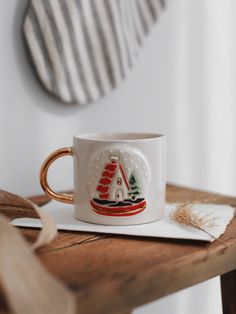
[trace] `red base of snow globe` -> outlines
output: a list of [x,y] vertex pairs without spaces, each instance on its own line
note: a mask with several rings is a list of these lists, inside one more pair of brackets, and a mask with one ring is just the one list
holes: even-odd
[[141,198],[139,199],[134,200],[136,201],[132,201],[128,199],[122,202],[108,201],[104,200],[96,199],[91,200],[91,205],[94,211],[99,214],[109,216],[120,216],[118,217],[126,216],[130,216],[135,215],[143,211],[146,207],[146,203],[145,199]]

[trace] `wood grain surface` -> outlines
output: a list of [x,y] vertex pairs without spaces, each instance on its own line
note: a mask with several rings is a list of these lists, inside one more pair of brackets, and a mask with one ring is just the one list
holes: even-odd
[[[56,240],[38,251],[38,256],[47,269],[69,287],[76,294],[80,311],[86,314],[127,313],[136,307],[174,292],[218,275],[221,275],[236,269],[236,219],[234,218],[221,238],[221,242],[207,243],[197,241],[143,238],[73,232],[60,232]],[[167,202],[182,202],[196,200],[203,202],[222,204],[228,204],[236,207],[236,199],[219,195],[168,185],[167,190]],[[29,241],[33,241],[38,231],[27,229],[22,229],[23,234]],[[47,202],[46,196],[30,198],[39,204]]]

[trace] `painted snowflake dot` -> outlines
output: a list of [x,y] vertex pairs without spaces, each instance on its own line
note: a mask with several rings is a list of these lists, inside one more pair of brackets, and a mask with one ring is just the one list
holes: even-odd
[[148,183],[150,179],[150,171],[148,163],[143,153],[136,149],[128,147],[120,147],[114,146],[98,151],[91,159],[88,166],[88,187],[90,195],[92,209],[99,214],[110,216],[129,216],[137,214],[143,211],[146,206],[146,191]]

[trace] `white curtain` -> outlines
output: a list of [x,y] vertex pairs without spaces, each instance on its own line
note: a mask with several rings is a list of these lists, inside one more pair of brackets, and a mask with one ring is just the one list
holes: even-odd
[[[127,80],[117,89],[102,100],[83,108],[79,108],[75,105],[63,105],[48,96],[37,81],[27,60],[21,34],[21,28],[27,0],[0,1],[0,63],[0,142],[1,146],[0,161],[0,188],[24,195],[42,193],[38,180],[39,168],[46,155],[56,148],[72,144],[72,134],[84,132],[125,131],[152,131],[165,133],[168,139],[167,154],[167,174],[170,182],[236,196],[236,91],[234,87],[236,79],[236,39],[235,35],[236,23],[236,0],[172,0],[147,40],[134,69]],[[137,314],[145,313],[206,314],[221,314],[219,280],[215,279],[157,302],[142,309],[137,309]],[[70,188],[72,184],[72,164],[70,159],[58,162],[51,172],[50,182],[58,189]]]
[[236,167],[234,162],[236,154],[236,143],[235,139],[236,133],[236,91],[235,87],[236,71],[236,42],[234,32],[236,24],[235,20],[236,14],[236,2],[232,0],[205,0],[195,1],[180,0],[173,3],[172,11],[175,6],[177,17],[173,51],[175,51],[174,65],[175,69],[173,74],[175,78],[173,85],[173,99],[174,104],[172,113],[173,133],[171,149],[176,162],[169,162],[174,180],[181,181],[191,185],[232,195],[236,195]]

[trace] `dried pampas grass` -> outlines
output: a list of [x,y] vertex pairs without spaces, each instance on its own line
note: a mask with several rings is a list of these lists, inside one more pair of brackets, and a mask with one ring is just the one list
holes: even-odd
[[216,226],[214,217],[209,217],[209,215],[205,215],[203,216],[199,214],[193,212],[192,208],[192,204],[183,204],[179,206],[178,206],[176,210],[170,214],[171,218],[180,223],[183,224],[202,230],[204,228],[208,228]]
[[202,231],[211,237],[215,240],[217,240],[217,238],[205,229],[210,228],[216,226],[215,219],[214,217],[209,217],[209,215],[202,215],[194,212],[192,208],[193,204],[189,203],[185,203],[178,206],[177,209],[170,214],[170,218],[179,223]]

